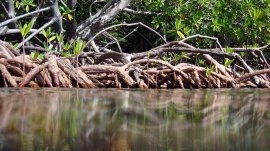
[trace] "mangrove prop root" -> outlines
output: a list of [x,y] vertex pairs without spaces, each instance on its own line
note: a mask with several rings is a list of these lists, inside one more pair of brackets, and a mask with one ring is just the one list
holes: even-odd
[[[270,88],[270,71],[268,61],[264,55],[262,49],[269,49],[269,45],[257,48],[231,48],[235,51],[232,53],[226,53],[224,48],[208,49],[198,49],[182,41],[175,41],[157,47],[145,52],[135,53],[132,54],[111,52],[107,53],[85,53],[79,56],[85,56],[91,60],[96,60],[81,64],[80,63],[84,57],[79,57],[79,62],[74,63],[75,58],[65,58],[61,57],[56,54],[45,54],[45,59],[42,61],[34,60],[30,57],[26,55],[24,60],[21,55],[15,53],[12,49],[6,42],[0,41],[0,79],[0,87],[57,87],[70,88],[74,87],[87,88],[103,87],[126,88],[227,88],[254,87]],[[178,55],[183,52],[188,53],[188,57],[184,57],[181,59],[170,58],[171,54]],[[245,52],[251,56],[249,61],[242,58],[237,52]],[[224,59],[232,60],[233,64],[226,64]],[[196,61],[198,56],[204,61],[200,64]],[[23,71],[23,65],[25,65],[25,74]]]

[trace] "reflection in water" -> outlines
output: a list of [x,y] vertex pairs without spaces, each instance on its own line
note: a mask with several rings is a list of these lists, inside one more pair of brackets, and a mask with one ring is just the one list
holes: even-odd
[[269,141],[270,137],[270,106],[269,101],[270,97],[269,90],[263,89],[239,89],[203,90],[160,90],[114,89],[0,89],[0,150],[99,150],[118,151],[135,150],[144,151],[153,150],[169,150],[173,151],[178,150],[268,150],[270,147]]

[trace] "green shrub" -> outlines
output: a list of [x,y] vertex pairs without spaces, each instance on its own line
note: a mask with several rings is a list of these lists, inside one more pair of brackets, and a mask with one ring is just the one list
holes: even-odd
[[[152,21],[152,26],[161,31],[166,30],[167,37],[171,40],[180,39],[193,34],[200,34],[212,36],[219,38],[223,46],[227,46],[234,47],[238,46],[242,47],[246,45],[262,45],[270,43],[270,26],[269,22],[270,16],[270,0],[199,0],[144,0],[143,2],[148,10],[156,12],[161,12],[161,15],[155,16]],[[205,44],[204,42],[199,44]]]

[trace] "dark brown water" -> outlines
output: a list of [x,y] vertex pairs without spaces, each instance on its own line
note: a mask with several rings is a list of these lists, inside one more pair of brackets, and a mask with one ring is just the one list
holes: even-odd
[[210,90],[161,90],[115,89],[0,89],[0,150],[36,150],[40,151],[59,150],[64,150],[117,151],[126,151],[130,150],[139,151],[190,151],[192,150],[199,151],[203,150],[208,151],[227,151],[234,150],[241,151],[245,150],[256,151],[260,150],[265,151],[270,149],[270,90],[264,89],[232,89]]

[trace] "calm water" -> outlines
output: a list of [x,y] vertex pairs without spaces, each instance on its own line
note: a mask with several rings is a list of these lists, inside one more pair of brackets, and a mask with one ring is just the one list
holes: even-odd
[[264,89],[232,89],[210,90],[167,90],[107,89],[0,89],[0,150],[36,150],[40,151],[59,150],[84,150],[101,151],[105,150],[112,151],[124,151],[128,150],[139,151],[187,151],[192,150],[199,151],[203,150],[208,151],[227,151],[234,150],[241,151],[245,150],[256,151],[260,150],[264,151],[270,149],[270,90]]

